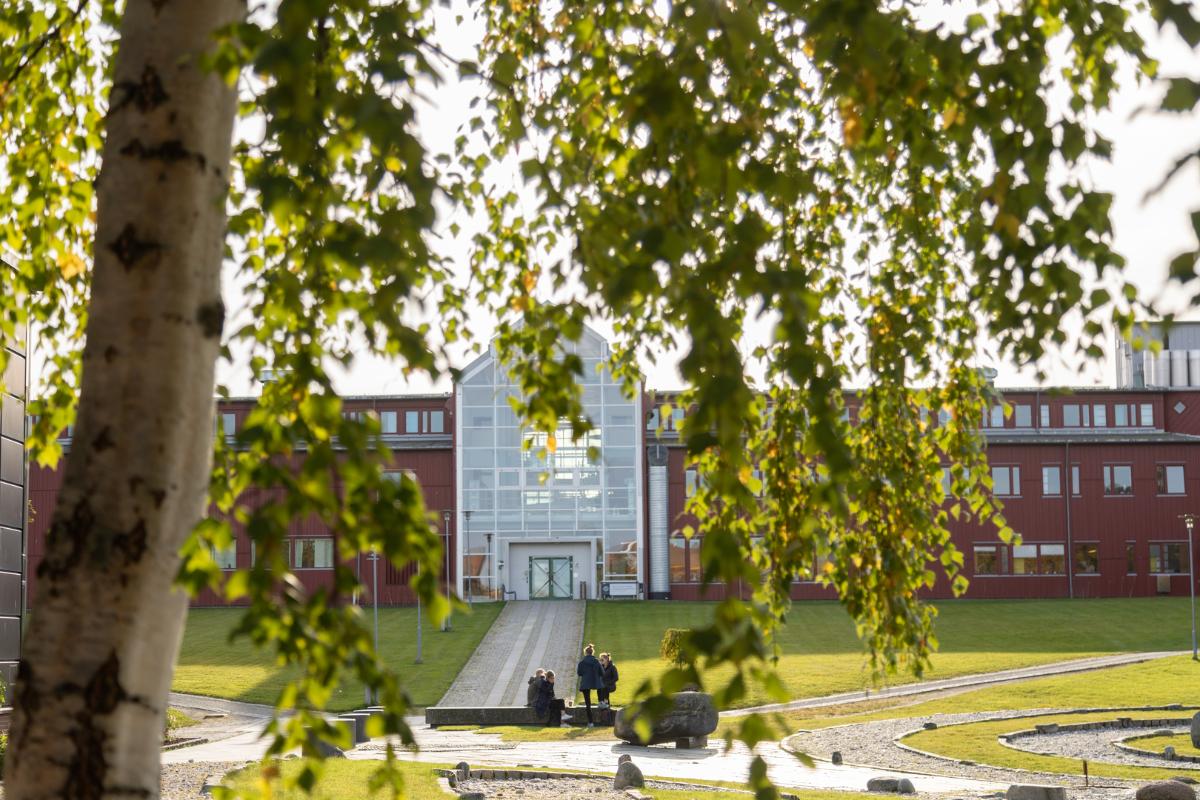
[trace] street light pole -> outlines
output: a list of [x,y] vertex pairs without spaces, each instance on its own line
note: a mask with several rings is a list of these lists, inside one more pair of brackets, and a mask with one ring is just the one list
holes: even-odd
[[[447,599],[452,595],[450,584],[451,574],[450,567],[451,562],[450,553],[450,547],[451,539],[450,534],[451,512],[447,510],[443,512],[444,555],[445,565],[444,577]],[[447,613],[443,621],[442,628],[442,632],[450,632],[451,628],[450,612],[447,609]]]
[[[372,564],[373,582],[372,595],[374,622],[374,648],[377,655],[379,652],[379,627],[378,604],[378,571],[377,564],[379,555],[373,550],[367,555]],[[377,696],[370,687],[365,687],[365,699],[368,705],[372,704],[377,701]]]
[[[416,657],[414,663],[419,664],[423,663],[422,648],[422,611],[420,594],[418,592],[416,601],[417,617]],[[419,578],[421,569],[420,562],[417,563],[417,572]]]
[[1192,633],[1192,650],[1193,660],[1200,660],[1198,655],[1195,597],[1195,583],[1194,568],[1195,564],[1194,551],[1194,529],[1197,515],[1189,513],[1179,516],[1184,520],[1188,535],[1188,578],[1190,594]]

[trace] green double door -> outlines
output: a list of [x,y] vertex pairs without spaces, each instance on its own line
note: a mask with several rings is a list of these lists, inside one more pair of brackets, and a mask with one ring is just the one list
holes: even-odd
[[530,556],[529,561],[529,599],[572,599],[572,589],[573,557],[554,557]]

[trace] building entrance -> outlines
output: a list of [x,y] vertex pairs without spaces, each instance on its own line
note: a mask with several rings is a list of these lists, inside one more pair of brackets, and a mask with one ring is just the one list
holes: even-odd
[[570,599],[572,594],[573,557],[548,557],[530,556],[529,561],[529,599]]

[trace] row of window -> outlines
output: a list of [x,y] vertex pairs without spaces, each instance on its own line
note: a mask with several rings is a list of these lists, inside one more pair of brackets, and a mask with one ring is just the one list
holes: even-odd
[[[1068,428],[1109,428],[1109,412],[1111,408],[1112,427],[1137,427],[1154,428],[1154,408],[1152,403],[1117,403],[1110,405],[1106,403],[1069,403],[1058,406],[1058,426],[1053,425],[1051,405],[1039,405],[1039,428],[1059,427]],[[1006,418],[1004,405],[996,404],[983,414],[982,424],[984,428],[997,429],[1006,428],[1029,429],[1033,427],[1033,406],[1029,404],[1011,404],[1011,426]]]
[[[380,411],[368,410],[366,411],[344,411],[343,416],[349,419],[364,420],[369,417],[378,420],[382,434],[440,434],[445,432],[445,412],[441,410]],[[237,433],[237,414],[226,412],[219,415],[218,424],[225,435],[230,436]],[[402,420],[404,424],[403,430],[399,427]]]
[[[290,566],[294,569],[329,569],[333,567],[333,538],[324,537],[322,538],[297,538],[290,540],[289,546]],[[237,559],[236,542],[225,548],[212,548],[212,556],[218,567],[224,570],[232,570],[238,568]],[[251,566],[255,560],[254,542],[251,542]]]
[[[1066,548],[1062,542],[1010,544],[996,543],[975,544],[973,548],[974,575],[1066,575]],[[1187,573],[1186,542],[1151,542],[1148,546],[1149,573],[1154,575]],[[1100,571],[1099,544],[1095,542],[1075,542],[1072,549],[1072,575],[1098,575]],[[1127,541],[1125,545],[1125,570],[1128,575],[1137,575],[1137,542]]]
[[[1132,464],[1104,464],[1102,468],[1104,494],[1108,496],[1127,496],[1133,494],[1133,481]],[[994,495],[1002,497],[1020,497],[1022,493],[1020,467],[1013,465],[995,465],[990,468]],[[1159,495],[1182,495],[1186,494],[1184,465],[1174,464],[1158,464],[1155,469],[1156,488]],[[1062,495],[1062,467],[1058,464],[1046,464],[1041,467],[1042,497],[1056,497]],[[1070,468],[1071,495],[1080,496],[1080,464],[1072,464]],[[950,493],[952,475],[951,468],[944,466],[942,479],[944,492]]]

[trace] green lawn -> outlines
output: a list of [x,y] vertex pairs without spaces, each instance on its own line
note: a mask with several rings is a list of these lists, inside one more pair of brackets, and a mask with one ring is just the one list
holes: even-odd
[[[177,691],[251,702],[273,704],[289,673],[277,665],[269,654],[259,651],[243,638],[230,644],[229,633],[242,612],[237,609],[191,609],[171,689]],[[389,665],[398,672],[417,706],[433,705],[440,699],[502,608],[501,603],[475,604],[470,613],[455,613],[451,632],[443,633],[426,619],[423,634],[423,664],[415,665],[416,611],[412,608],[380,608],[380,648]],[[360,683],[354,681],[339,688],[330,706],[336,711],[362,706],[364,692]]]
[[1161,754],[1166,746],[1173,746],[1178,755],[1195,756],[1200,756],[1200,749],[1192,745],[1189,733],[1181,733],[1167,736],[1148,736],[1127,741],[1126,744],[1140,749],[1157,752]]
[[[1186,597],[1087,600],[947,601],[940,603],[936,631],[940,644],[928,680],[1111,653],[1182,649],[1188,645],[1189,613]],[[835,602],[802,602],[794,605],[779,636],[784,654],[780,664],[781,676],[791,698],[819,696],[868,687],[862,647],[845,612]],[[643,680],[667,668],[657,654],[663,631],[669,627],[697,627],[711,618],[712,602],[667,602],[607,601],[589,603],[585,639],[612,653],[622,675],[616,702],[628,698]],[[741,704],[746,706],[770,701],[762,693],[754,693]],[[911,674],[897,674],[887,681],[894,685],[916,680]],[[717,670],[709,678],[718,680],[729,673]]]
[[[1082,763],[1078,759],[1029,753],[1004,746],[996,738],[1002,734],[1029,729],[1039,724],[1070,724],[1114,719],[1113,711],[1093,714],[1051,715],[1013,720],[991,721],[943,727],[910,735],[903,739],[904,744],[935,754],[996,766],[1063,774],[1083,775]],[[1124,778],[1143,780],[1164,780],[1180,773],[1178,768],[1148,768],[1091,761],[1088,765],[1089,774],[1095,777]],[[1161,712],[1124,712],[1120,715],[1136,718],[1157,718],[1163,716]]]
[[[283,790],[281,777],[293,777],[303,764],[298,760],[278,762],[264,770],[259,764],[250,765],[227,776],[223,784],[240,792],[257,791],[274,800],[366,800],[370,798],[391,798],[388,791],[369,791],[370,776],[381,766],[381,762],[337,760],[332,759],[324,762],[321,779],[311,793],[307,794],[297,789]],[[434,770],[440,766],[399,760],[398,767],[404,777],[404,797],[410,800],[445,800],[453,796],[440,788]]]

